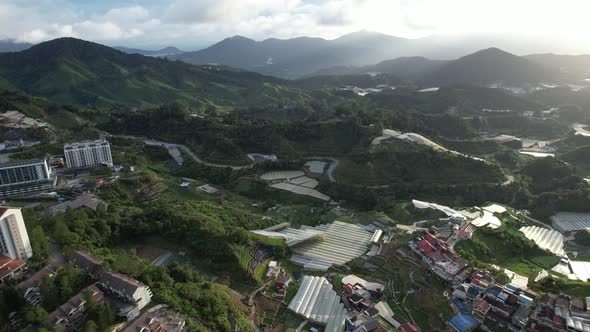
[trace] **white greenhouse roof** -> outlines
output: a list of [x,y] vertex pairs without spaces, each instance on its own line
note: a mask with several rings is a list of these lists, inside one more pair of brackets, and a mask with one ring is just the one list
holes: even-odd
[[421,209],[425,209],[428,208],[440,211],[447,215],[449,217],[454,217],[463,219],[465,218],[463,214],[447,206],[441,205],[439,204],[422,201],[416,200],[412,200],[412,204],[413,202],[415,208]]
[[289,304],[288,308],[298,314],[313,322],[321,324],[326,324],[325,332],[340,332],[344,331],[346,310],[340,298],[332,288],[332,286],[324,277],[310,276],[304,276],[298,291]]
[[291,261],[299,265],[303,265],[305,269],[316,270],[326,270],[333,265],[342,265],[366,253],[369,245],[372,234],[364,229],[359,225],[335,221],[334,223],[321,225],[312,229],[324,232],[323,240],[308,242],[292,248],[293,254]]
[[342,284],[349,284],[354,286],[355,284],[359,284],[361,285],[368,290],[377,291],[378,289],[383,290],[385,289],[385,285],[378,283],[374,282],[370,282],[355,275],[348,275],[342,278]]
[[298,229],[278,227],[251,231],[254,233],[265,236],[277,238],[284,238],[294,254],[290,259],[293,263],[300,265],[309,270],[317,270],[324,271],[328,269],[333,265],[342,265],[366,253],[372,237],[375,234],[366,230],[360,225],[345,223],[346,222],[335,221],[335,222],[314,227],[304,226]]
[[303,176],[306,175],[301,171],[273,171],[262,174],[260,178],[263,180],[268,181],[283,180],[287,180]]
[[578,231],[590,228],[590,213],[566,212],[557,212],[554,216],[550,217],[553,227],[562,232]]
[[252,231],[253,233],[273,238],[285,238],[287,246],[291,246],[313,239],[318,239],[323,237],[324,232],[318,231],[311,229],[301,229],[287,228],[280,231],[256,230]]
[[496,217],[495,217],[493,213],[488,211],[489,210],[483,210],[479,217],[478,217],[471,222],[471,224],[477,227],[482,227],[486,226],[490,228],[495,229],[499,228],[501,225],[501,221]]
[[520,231],[524,233],[527,238],[533,241],[542,249],[550,251],[556,255],[561,257],[565,256],[564,245],[564,238],[562,234],[557,231],[539,227],[537,226],[528,226],[520,228]]
[[492,213],[501,213],[499,214],[506,212],[507,210],[504,206],[497,204],[492,204],[490,205],[483,208],[483,209]]
[[305,163],[305,167],[306,165],[308,167],[310,172],[316,174],[323,174],[324,172],[325,167],[327,163],[326,162],[314,160],[315,161],[309,161]]
[[580,261],[570,261],[569,263],[572,271],[575,276],[578,280],[584,281],[588,281],[590,278],[590,262]]

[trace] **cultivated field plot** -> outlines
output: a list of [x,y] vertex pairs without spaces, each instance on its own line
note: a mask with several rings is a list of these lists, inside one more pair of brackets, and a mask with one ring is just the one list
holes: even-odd
[[565,256],[564,245],[564,238],[562,234],[554,230],[543,228],[536,226],[527,226],[520,229],[520,230],[528,239],[533,241],[542,249],[550,251],[556,255],[561,257]]
[[550,217],[553,227],[559,231],[563,233],[567,232],[583,230],[590,228],[590,213],[564,212],[557,212],[554,216]]

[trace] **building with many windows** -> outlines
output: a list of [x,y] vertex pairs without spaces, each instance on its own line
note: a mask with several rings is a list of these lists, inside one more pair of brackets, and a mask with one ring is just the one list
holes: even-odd
[[83,168],[99,166],[107,166],[112,167],[113,165],[110,144],[106,140],[102,139],[103,140],[86,141],[75,143],[66,144],[64,147],[64,153],[66,161],[66,167],[71,168]]
[[0,253],[12,259],[28,260],[33,254],[31,246],[20,208],[0,207]]
[[128,304],[130,308],[121,309],[124,307],[119,307],[117,311],[120,316],[127,316],[128,320],[133,319],[138,316],[142,308],[151,302],[152,293],[149,287],[142,283],[134,279],[118,273],[112,272],[104,272],[98,282],[98,285],[107,292],[107,294],[113,295],[120,300]]
[[43,159],[23,161],[0,164],[0,197],[5,197],[25,194],[26,193],[50,190],[54,188],[56,179],[51,168],[48,165],[47,160]]

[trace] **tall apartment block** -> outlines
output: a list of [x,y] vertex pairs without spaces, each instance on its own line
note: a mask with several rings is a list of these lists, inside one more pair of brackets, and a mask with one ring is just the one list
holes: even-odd
[[50,190],[55,186],[56,179],[51,169],[48,165],[47,160],[43,159],[23,161],[0,164],[0,197],[5,197],[24,194],[31,192]]
[[111,167],[113,166],[110,143],[103,139],[101,140],[88,141],[66,144],[64,147],[64,154],[66,161],[66,167],[71,168],[85,168],[99,166],[107,166]]
[[14,260],[20,260],[27,261],[33,254],[32,249],[20,208],[0,207],[0,253]]

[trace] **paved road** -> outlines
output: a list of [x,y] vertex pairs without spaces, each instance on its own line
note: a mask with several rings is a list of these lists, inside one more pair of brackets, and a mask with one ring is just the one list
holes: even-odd
[[[187,146],[180,144],[170,143],[142,137],[126,135],[115,135],[117,136],[130,139],[139,140],[143,141],[146,145],[159,146],[167,148],[170,147],[176,147],[181,149],[195,161],[195,162],[212,167],[225,168],[230,168],[233,170],[238,170],[245,169],[253,167],[254,163],[247,165],[240,166],[214,163],[206,161],[201,158],[189,148]],[[327,176],[331,182],[336,182],[333,174],[340,162],[338,159],[330,157],[324,157],[319,156],[315,157],[311,157],[306,159],[326,159],[332,161],[327,171]]]
[[552,230],[555,230],[552,226],[551,224],[548,224],[538,220],[531,217],[529,217],[529,215],[522,212],[520,213],[528,220],[544,228],[548,228]]
[[[169,143],[150,139],[143,139],[139,138],[147,145],[160,146],[167,148],[172,147],[180,148],[192,158],[195,162],[212,167],[223,168],[230,168],[233,170],[238,170],[250,168],[254,165],[252,164],[241,166],[223,164],[215,163],[208,162],[204,160],[197,155],[185,145]],[[126,136],[128,138],[133,138],[137,139],[136,137],[132,137]]]

